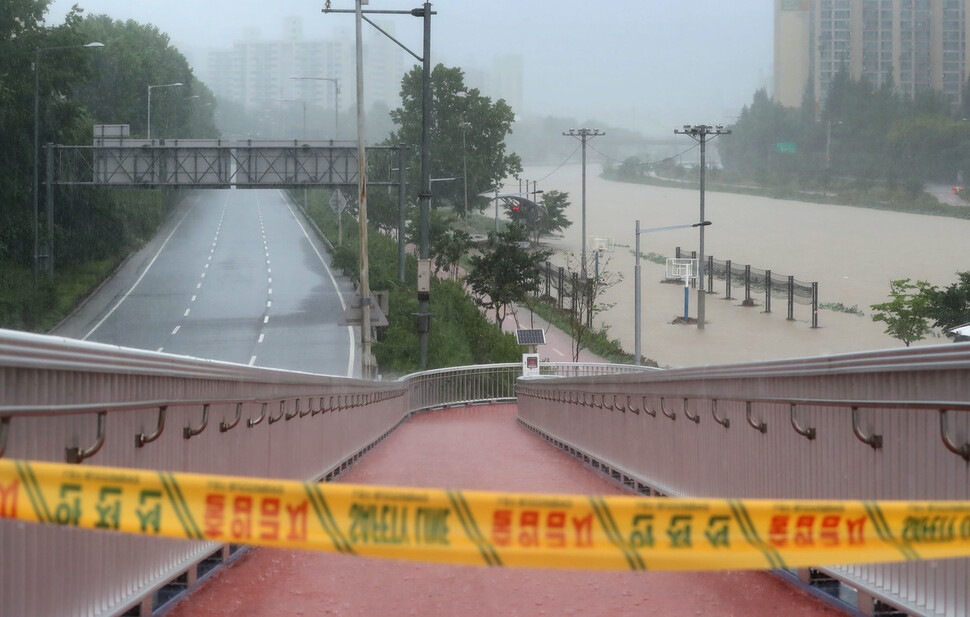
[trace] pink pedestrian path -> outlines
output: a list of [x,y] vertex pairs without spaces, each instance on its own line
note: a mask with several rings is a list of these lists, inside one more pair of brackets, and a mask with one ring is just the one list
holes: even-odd
[[[681,615],[835,617],[844,614],[767,572],[611,572],[508,569],[390,561],[326,553],[257,548],[219,572],[170,612],[173,617],[208,616],[256,617],[273,615],[302,616],[554,616],[613,617],[625,615],[677,616]],[[624,495],[623,489],[517,425],[515,405],[494,405],[436,411],[411,418],[338,480],[346,483],[540,493]]]

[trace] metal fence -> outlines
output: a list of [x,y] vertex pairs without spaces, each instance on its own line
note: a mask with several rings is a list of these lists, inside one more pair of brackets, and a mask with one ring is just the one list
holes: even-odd
[[[670,370],[643,374],[520,383],[518,404],[520,421],[549,440],[643,494],[740,498],[970,500],[970,343],[743,365]],[[970,559],[894,564],[876,564],[819,568],[798,573],[807,580],[823,572],[858,590],[859,609],[871,615],[877,601],[912,614],[957,617],[970,613]]]
[[595,278],[581,278],[579,273],[572,272],[561,266],[554,266],[546,262],[537,269],[541,278],[540,290],[537,294],[561,310],[568,310],[570,314],[585,322],[587,328],[592,328],[593,305],[595,290]]
[[[410,414],[452,406],[518,400],[520,422],[644,494],[752,498],[897,499],[970,500],[970,343],[789,361],[670,370],[618,365],[555,363],[543,366],[540,378],[520,380],[521,364],[473,366],[416,373],[395,382],[372,382],[228,364],[0,330],[0,456],[49,461],[86,461],[99,465],[301,480],[330,479],[384,438]],[[226,558],[227,548],[213,544],[87,532],[1,520],[0,616],[116,616],[133,609],[147,615],[160,601],[159,588],[176,578],[190,585],[201,572],[196,564],[209,557]],[[955,617],[970,613],[970,567],[967,559],[907,564],[818,568],[802,573],[806,579],[824,572],[858,589],[860,607],[870,611],[877,600],[914,614]]]
[[[402,421],[407,384],[395,382],[372,382],[288,372],[179,357],[37,335],[0,331],[0,457],[60,462],[86,460],[97,465],[215,474],[307,480],[332,477],[389,433]],[[199,573],[196,564],[209,557],[224,558],[228,553],[217,544],[87,532],[2,520],[0,526],[0,616],[79,617],[120,615],[133,608],[147,615],[160,601],[159,589],[176,578],[190,585]]]
[[[305,480],[331,479],[383,439],[410,414],[455,405],[512,401],[521,364],[474,366],[417,373],[394,382],[375,382],[266,369],[148,352],[52,337],[0,330],[0,457],[185,472]],[[190,586],[204,570],[200,565],[227,559],[229,548],[217,544],[87,532],[0,520],[0,616],[67,617],[149,614],[163,602],[162,588],[173,581]],[[561,375],[599,375],[643,369],[621,365],[555,364],[544,368],[545,373]]]
[[[751,292],[763,293],[764,313],[771,313],[772,298],[787,300],[787,319],[794,320],[794,304],[810,305],[812,309],[811,319],[813,328],[818,328],[818,283],[797,280],[794,276],[775,273],[771,271],[733,263],[729,260],[718,260],[711,256],[706,256],[705,273],[707,280],[707,292],[714,292],[714,279],[723,280],[725,284],[725,299],[733,299],[732,294],[739,289],[743,289],[744,295],[742,306],[755,306],[755,301]],[[677,258],[691,257],[696,260],[696,251],[687,252],[676,246],[675,253]]]

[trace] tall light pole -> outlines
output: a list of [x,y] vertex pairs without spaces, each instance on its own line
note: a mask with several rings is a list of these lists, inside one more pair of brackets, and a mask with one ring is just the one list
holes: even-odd
[[293,76],[289,78],[293,80],[310,81],[324,81],[331,82],[334,86],[334,134],[333,139],[337,140],[337,135],[339,124],[339,95],[340,91],[338,78],[315,77],[299,76]]
[[[39,76],[41,52],[46,52],[85,48],[103,48],[105,44],[98,42],[92,42],[87,44],[44,48],[35,47],[35,61],[34,65],[35,81],[34,114],[33,182],[34,251],[33,265],[34,281],[35,286],[39,270],[39,215],[38,211],[39,191],[39,179],[38,175],[39,163]],[[50,218],[50,211],[47,218]]]
[[635,244],[635,300],[634,315],[635,325],[635,365],[639,366],[641,363],[641,294],[640,235],[646,233],[673,230],[694,227],[704,227],[712,224],[708,221],[703,221],[699,223],[668,226],[640,230],[640,220],[637,218],[635,226],[636,239]]
[[581,275],[584,280],[587,278],[587,270],[585,258],[586,254],[586,146],[589,140],[595,137],[605,135],[605,133],[597,129],[580,128],[582,129],[570,129],[562,135],[569,136],[580,139],[582,146],[582,232],[581,265]]
[[467,173],[466,137],[466,130],[473,126],[468,122],[464,121],[459,123],[459,128],[461,129],[462,137],[463,172],[464,196],[464,216],[467,221],[468,207]]
[[[431,199],[430,166],[431,75],[431,16],[437,13],[432,11],[430,2],[423,3],[422,7],[408,11],[390,10],[372,10],[362,11],[358,3],[355,11],[339,10],[330,8],[330,0],[327,0],[323,13],[355,13],[422,63],[422,120],[421,143],[421,191],[419,195],[420,227],[419,258],[430,272],[429,246],[430,204]],[[423,19],[423,55],[419,56],[406,47],[368,18],[365,13],[409,15]],[[429,308],[430,291],[418,289],[419,307],[418,316],[419,348],[419,367],[423,370],[427,365],[427,354],[430,319]],[[419,261],[419,272],[423,269]]]
[[147,139],[151,141],[151,103],[152,89],[158,88],[179,87],[185,85],[180,82],[166,84],[150,85],[147,88],[148,93],[147,100]]
[[[705,181],[706,161],[705,157],[707,141],[713,137],[731,134],[731,130],[726,130],[720,125],[713,126],[709,125],[684,125],[683,130],[675,129],[674,134],[688,135],[700,144],[700,222],[705,222]],[[699,225],[698,276],[697,326],[700,331],[705,327],[705,274],[704,235],[705,225]]]

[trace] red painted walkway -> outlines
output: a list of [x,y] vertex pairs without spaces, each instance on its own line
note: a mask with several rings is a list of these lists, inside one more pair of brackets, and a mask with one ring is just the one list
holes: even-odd
[[[230,615],[234,617],[285,616],[540,616],[697,615],[738,616],[840,616],[845,615],[766,572],[689,573],[569,571],[504,569],[388,561],[325,553],[258,548],[221,571],[168,614],[177,617]],[[516,425],[514,404],[433,412],[412,418],[339,479],[348,483],[506,491],[587,494],[625,494],[620,488]]]

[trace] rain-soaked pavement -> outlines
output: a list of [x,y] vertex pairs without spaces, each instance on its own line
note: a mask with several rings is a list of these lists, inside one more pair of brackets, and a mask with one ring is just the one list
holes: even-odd
[[[232,615],[238,617],[277,615],[298,616],[410,616],[507,616],[572,615],[613,617],[618,615],[817,616],[845,616],[841,612],[766,572],[664,573],[500,569],[368,559],[337,554],[259,548],[224,568],[169,613],[173,617]],[[625,491],[517,425],[515,405],[497,405],[432,412],[410,419],[338,480],[347,483],[505,491],[615,495]]]

